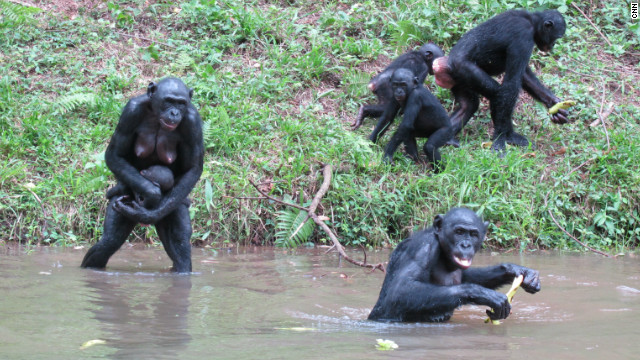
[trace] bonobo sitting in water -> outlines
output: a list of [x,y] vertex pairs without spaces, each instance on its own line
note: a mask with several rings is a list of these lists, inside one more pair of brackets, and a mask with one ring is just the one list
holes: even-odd
[[[187,197],[202,174],[204,150],[202,132],[202,122],[198,112],[191,102],[193,91],[177,78],[165,78],[159,82],[149,84],[146,94],[132,98],[125,107],[105,153],[106,163],[124,189],[121,194],[111,194],[104,221],[104,230],[101,240],[89,249],[82,262],[81,267],[104,268],[110,258],[126,240],[137,223],[153,224],[164,247],[173,264],[172,270],[178,272],[191,272],[191,225],[188,207],[190,202]],[[169,168],[176,182],[165,194],[156,184],[144,177],[141,171],[155,165]],[[142,204],[130,198],[134,194],[144,200]]]
[[511,307],[505,295],[494,290],[502,285],[509,284],[519,275],[524,275],[521,287],[530,294],[540,291],[539,273],[535,270],[509,263],[480,268],[470,268],[474,255],[481,247],[488,225],[479,218],[474,211],[464,208],[454,208],[445,215],[436,215],[432,227],[418,232],[401,242],[392,253],[378,301],[369,316],[369,320],[407,322],[443,322],[449,320],[455,309],[462,305],[470,303],[489,306],[493,311],[487,309],[487,315],[493,320],[503,319],[509,316]]

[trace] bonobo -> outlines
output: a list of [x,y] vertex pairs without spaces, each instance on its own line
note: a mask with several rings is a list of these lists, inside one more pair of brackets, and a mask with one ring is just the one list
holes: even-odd
[[391,85],[395,102],[388,102],[380,121],[391,121],[399,110],[403,111],[402,121],[386,147],[384,156],[386,161],[392,161],[393,155],[400,143],[404,143],[408,154],[414,161],[419,161],[416,142],[416,137],[428,138],[423,149],[429,161],[437,172],[441,170],[441,158],[439,150],[453,135],[452,128],[448,114],[435,96],[423,86],[409,69],[397,69],[391,77]]
[[[163,194],[174,186],[174,175],[168,167],[159,165],[155,165],[145,169],[141,170],[140,174],[160,189]],[[127,190],[126,185],[119,183],[117,185],[107,191],[106,198],[110,199],[115,196],[126,194]],[[134,195],[135,201],[148,208],[152,205],[142,197],[142,195],[136,193]]]
[[[172,271],[189,273],[192,269],[191,258],[191,223],[188,209],[190,201],[187,197],[202,174],[204,150],[202,132],[202,122],[198,112],[191,102],[193,91],[177,78],[165,78],[159,82],[149,84],[146,94],[132,98],[125,107],[105,153],[106,164],[123,187],[122,193],[111,192],[104,223],[104,230],[101,240],[89,249],[82,262],[81,267],[104,268],[110,258],[126,240],[136,224],[154,224],[160,240],[173,263]],[[166,193],[140,173],[156,164],[170,169],[175,183]],[[132,195],[145,200],[143,204],[131,200]]]
[[489,306],[493,311],[487,309],[487,315],[494,320],[506,318],[510,313],[511,307],[505,295],[494,290],[502,285],[511,283],[516,276],[523,275],[524,280],[521,286],[531,294],[540,291],[539,273],[535,270],[509,263],[480,268],[471,268],[472,259],[481,246],[489,223],[483,221],[471,210],[464,208],[454,208],[445,215],[436,215],[432,227],[418,232],[401,242],[392,253],[377,303],[369,315],[369,320],[407,322],[443,322],[449,320],[456,308],[462,305],[470,303]]
[[[466,33],[452,48],[442,72],[438,65],[435,72],[436,81],[439,85],[451,88],[457,107],[451,115],[451,120],[457,135],[479,107],[479,94],[489,99],[491,116],[494,126],[492,150],[502,152],[506,147],[506,143],[519,146],[529,146],[528,139],[513,130],[512,115],[521,88],[549,108],[560,101],[551,91],[542,85],[528,65],[534,45],[543,51],[548,52],[553,48],[555,41],[564,35],[566,27],[564,19],[558,11],[548,10],[541,12],[530,12],[522,10],[511,10],[494,17]],[[563,124],[568,122],[568,112],[564,109],[550,117],[554,123]],[[501,84],[491,77],[505,73]],[[457,140],[452,140],[452,145],[458,145]],[[439,59],[437,65],[444,59]]]
[[[398,57],[380,73],[372,78],[367,87],[376,95],[379,104],[367,104],[361,106],[355,121],[352,125],[353,130],[360,128],[365,117],[380,117],[383,113],[388,103],[395,102],[391,87],[390,78],[394,71],[400,68],[410,69],[418,79],[419,84],[423,84],[428,74],[433,74],[432,64],[435,59],[444,56],[444,52],[436,45],[432,43],[424,44],[418,51],[410,51]],[[371,141],[376,142],[378,138],[384,134],[395,116],[383,122],[379,121],[369,138]]]

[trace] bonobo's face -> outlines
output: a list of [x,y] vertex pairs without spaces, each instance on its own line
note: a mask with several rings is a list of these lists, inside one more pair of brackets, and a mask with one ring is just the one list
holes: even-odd
[[176,129],[186,114],[191,100],[192,91],[180,80],[175,78],[168,78],[161,80],[158,84],[152,83],[149,85],[147,93],[151,99],[151,104],[153,112],[158,116],[161,127],[165,130],[172,131]]
[[474,256],[481,246],[485,236],[488,223],[483,223],[481,219],[471,210],[464,208],[458,208],[450,210],[445,216],[438,215],[434,222],[443,255],[446,257],[452,267],[462,269],[466,269],[470,267]]
[[534,34],[534,40],[537,46],[541,51],[550,52],[555,44],[555,41],[563,36],[566,29],[566,25],[563,17],[557,10],[547,10],[542,12],[536,25],[536,30]]
[[436,45],[432,43],[429,43],[422,46],[419,51],[423,56],[428,67],[428,72],[430,75],[434,75],[433,66],[433,61],[438,58],[444,56],[444,51]]
[[413,90],[417,85],[417,80],[414,76],[413,72],[407,69],[401,68],[394,72],[391,81],[392,88],[394,97],[399,103],[404,105],[405,101]]

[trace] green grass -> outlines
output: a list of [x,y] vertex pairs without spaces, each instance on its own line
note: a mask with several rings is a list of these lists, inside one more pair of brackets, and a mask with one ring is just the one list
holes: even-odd
[[[551,219],[550,212],[564,229],[594,248],[617,252],[633,250],[640,244],[639,99],[640,26],[631,20],[627,4],[603,0],[579,5],[585,16],[568,1],[475,1],[450,2],[352,1],[232,1],[193,0],[185,2],[107,1],[90,8],[80,2],[78,9],[56,8],[53,0],[41,11],[0,0],[0,234],[0,241],[73,245],[96,242],[101,234],[106,201],[103,193],[115,182],[102,157],[122,107],[130,97],[142,93],[150,81],[177,75],[195,90],[194,101],[204,120],[206,153],[204,175],[192,193],[193,242],[217,246],[223,242],[254,243],[288,243],[286,232],[299,226],[298,212],[273,203],[242,198],[259,196],[248,180],[262,184],[272,195],[299,204],[308,204],[319,187],[321,162],[336,168],[330,189],[317,213],[325,215],[345,245],[392,246],[417,229],[430,225],[434,216],[460,204],[474,209],[491,222],[487,247],[501,249],[579,248]],[[382,163],[382,148],[389,134],[376,146],[366,140],[375,120],[369,119],[356,133],[348,130],[360,104],[374,100],[365,87],[369,79],[399,54],[431,40],[448,51],[464,32],[494,15],[514,7],[557,8],[564,13],[569,28],[550,56],[543,57],[535,51],[530,63],[543,82],[561,98],[579,101],[571,111],[572,124],[558,126],[551,123],[544,107],[523,95],[513,116],[518,129],[536,143],[536,149],[510,148],[502,159],[481,146],[491,138],[490,121],[486,100],[462,134],[462,148],[442,148],[447,169],[436,176],[426,166],[413,164],[398,151],[393,165]],[[453,108],[452,96],[428,78],[427,85],[449,111]],[[327,241],[323,232],[304,228],[292,245],[308,240]],[[589,126],[611,102],[613,110],[606,120],[606,134],[601,124]],[[155,238],[152,228],[135,230],[135,238]]]

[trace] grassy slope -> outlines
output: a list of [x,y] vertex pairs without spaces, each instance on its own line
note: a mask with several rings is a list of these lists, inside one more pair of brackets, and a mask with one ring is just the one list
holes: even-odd
[[[96,241],[101,234],[105,189],[115,181],[100,158],[127,98],[143,92],[148,82],[169,75],[178,76],[195,89],[194,100],[205,122],[207,151],[203,176],[193,193],[194,242],[273,242],[279,206],[236,197],[258,195],[247,180],[265,183],[273,195],[297,202],[309,202],[317,189],[319,162],[337,167],[331,188],[320,207],[345,243],[379,246],[396,243],[415,229],[429,225],[433,216],[459,204],[471,207],[491,222],[488,246],[498,248],[575,248],[575,244],[552,221],[549,210],[565,230],[598,249],[633,249],[640,243],[639,210],[638,83],[640,53],[638,23],[631,23],[628,7],[616,1],[579,4],[585,15],[563,1],[524,1],[507,6],[505,1],[420,2],[390,1],[188,1],[176,6],[169,1],[36,1],[44,11],[30,16],[24,8],[0,0],[0,98],[0,240],[73,244]],[[360,103],[374,100],[365,88],[369,78],[400,53],[430,40],[448,50],[465,31],[495,14],[515,6],[561,8],[569,28],[550,56],[543,57],[535,51],[531,63],[541,80],[563,98],[580,102],[571,111],[572,125],[552,125],[544,107],[522,94],[514,118],[517,128],[537,144],[534,150],[511,148],[503,159],[480,146],[491,138],[490,121],[486,101],[464,131],[461,148],[443,148],[446,171],[433,177],[427,167],[411,163],[398,152],[394,166],[381,163],[381,148],[365,140],[375,121],[370,119],[356,133],[348,130]],[[449,91],[436,87],[430,77],[426,83],[450,111],[453,105]],[[603,125],[590,126],[611,104],[612,110]],[[152,228],[137,230],[136,237],[152,237]]]

